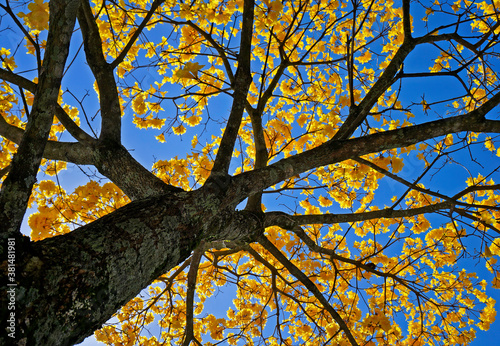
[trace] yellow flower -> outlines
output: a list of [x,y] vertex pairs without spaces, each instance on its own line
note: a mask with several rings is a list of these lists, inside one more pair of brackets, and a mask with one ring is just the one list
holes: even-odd
[[48,29],[49,17],[49,2],[44,3],[43,0],[36,0],[29,4],[27,8],[31,11],[27,14],[20,12],[18,16],[24,19],[25,23],[29,27],[34,30],[38,30],[40,31]]
[[318,199],[320,206],[324,207],[328,207],[332,205],[333,203],[332,201],[327,198],[326,198],[322,196],[321,195]]
[[402,159],[397,157],[393,157],[391,160],[391,164],[393,173],[397,173],[401,171],[401,170],[404,166],[403,160]]
[[186,129],[182,124],[176,127],[172,127],[173,132],[177,135],[181,135],[185,133],[186,131]]
[[161,134],[155,137],[159,142],[164,143],[165,143],[166,139],[165,141],[164,133]]

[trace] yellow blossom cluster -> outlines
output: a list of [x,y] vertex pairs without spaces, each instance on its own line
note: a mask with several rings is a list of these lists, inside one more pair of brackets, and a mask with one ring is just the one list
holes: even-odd
[[31,238],[34,240],[40,240],[49,237],[70,232],[73,228],[97,219],[115,210],[128,203],[129,199],[112,183],[107,183],[101,185],[95,181],[91,181],[86,184],[76,188],[73,193],[69,194],[60,186],[51,180],[43,180],[37,184],[32,197],[33,201],[36,202],[38,210],[29,216],[28,223],[31,229]]

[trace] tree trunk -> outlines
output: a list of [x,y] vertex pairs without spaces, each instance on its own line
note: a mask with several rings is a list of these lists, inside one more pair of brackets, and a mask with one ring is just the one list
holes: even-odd
[[[183,192],[169,196],[165,195],[136,201],[106,216],[67,234],[32,243],[26,238],[15,240],[15,280],[18,286],[2,287],[4,293],[11,287],[15,287],[15,339],[3,333],[0,343],[6,345],[16,339],[19,344],[30,345],[74,344],[80,342],[103,324],[121,307],[157,278],[190,256],[191,252],[201,240],[242,240],[251,241],[262,228],[261,217],[248,217],[249,212],[231,212],[218,209],[222,202],[215,194],[202,189],[194,192]],[[2,295],[2,306],[7,306],[7,297]],[[2,320],[7,321],[10,316],[4,316]]]

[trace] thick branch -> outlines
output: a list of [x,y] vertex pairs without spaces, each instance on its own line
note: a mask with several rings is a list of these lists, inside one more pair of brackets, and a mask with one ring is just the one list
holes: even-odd
[[101,129],[100,140],[108,141],[121,142],[121,109],[114,74],[113,66],[106,62],[102,48],[102,43],[98,27],[93,16],[91,8],[88,1],[84,0],[78,12],[78,20],[82,33],[86,58],[90,68],[96,80],[99,91],[99,100],[101,108]]
[[466,131],[500,133],[500,121],[485,120],[483,116],[500,102],[500,93],[494,96],[480,107],[467,114],[450,118],[438,120],[422,124],[374,134],[347,140],[331,140],[317,147],[297,155],[279,161],[262,169],[243,173],[233,178],[233,189],[232,194],[249,195],[276,184],[288,178],[318,167],[339,162],[372,153],[395,148],[405,147],[422,141],[452,133]]
[[[114,183],[132,200],[150,197],[167,193],[178,192],[182,189],[166,184],[133,158],[130,154],[123,146],[114,144],[113,142],[97,145],[90,144],[86,145],[79,143],[48,141],[43,152],[43,158],[68,162],[80,165],[94,165],[100,172]],[[0,135],[15,143],[19,144],[23,135],[24,131],[18,127],[8,124],[3,117],[0,117]]]
[[69,50],[69,46],[79,2],[75,0],[68,1],[60,0],[52,0],[50,6],[49,30],[44,60],[38,86],[36,91],[31,115],[20,143],[18,150],[11,163],[11,169],[3,184],[0,194],[0,222],[3,237],[19,235],[20,227],[42,157],[53,120],[54,108],[58,95],[63,72]]
[[163,194],[182,191],[182,189],[167,184],[148,170],[132,157],[128,151],[121,145],[110,142],[96,148],[93,157],[93,163],[100,173],[104,175],[119,187],[130,199],[135,200]]
[[396,210],[389,208],[379,210],[356,213],[336,214],[320,214],[298,215],[288,215],[281,212],[270,212],[266,213],[265,226],[267,227],[275,225],[282,227],[286,225],[285,220],[289,220],[289,226],[283,228],[292,229],[292,225],[325,224],[331,224],[363,221],[382,218],[392,218],[394,219],[408,217],[428,213],[432,213],[440,210],[452,208],[455,204],[451,202],[442,202],[421,207],[403,210]]
[[[250,115],[255,146],[255,153],[254,168],[257,169],[265,167],[267,164],[268,158],[268,154],[265,142],[263,126],[262,125],[262,114],[252,109],[250,112]],[[246,207],[247,210],[256,211],[262,211],[261,209],[262,193],[260,192],[256,194],[249,197]]]
[[246,98],[252,79],[250,69],[250,63],[252,44],[254,9],[254,0],[245,0],[244,3],[240,47],[240,52],[238,58],[238,65],[235,77],[232,109],[222,138],[212,171],[212,175],[225,175],[228,171],[235,143],[241,122],[247,99]]
[[405,40],[411,40],[412,36],[411,24],[410,5],[410,0],[403,0],[403,8],[402,6],[403,12],[403,28],[404,32]]
[[[43,154],[43,158],[53,160],[57,160],[69,162],[82,165],[88,165],[93,164],[92,155],[93,151],[88,147],[78,143],[65,142],[47,141]],[[7,123],[3,117],[0,117],[0,135],[17,144],[20,144],[25,131],[13,125]]]

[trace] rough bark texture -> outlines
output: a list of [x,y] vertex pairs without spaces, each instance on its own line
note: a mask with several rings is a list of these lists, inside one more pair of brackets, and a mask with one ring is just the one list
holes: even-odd
[[0,193],[0,223],[8,229],[0,238],[4,242],[7,237],[14,236],[19,230],[32,188],[36,180],[36,176],[42,157],[52,123],[56,103],[66,60],[69,51],[69,47],[79,2],[78,0],[63,1],[50,1],[50,25],[45,57],[29,120],[21,140],[17,153],[12,161],[10,173],[2,185],[2,189]]
[[[17,298],[16,315],[20,344],[72,344],[80,342],[106,321],[121,307],[155,279],[187,258],[202,239],[252,242],[262,229],[263,217],[247,212],[238,212],[219,209],[223,202],[214,194],[204,190],[191,193],[181,192],[176,194],[153,197],[134,202],[69,234],[31,243],[25,238],[16,240],[16,260]],[[2,335],[3,342],[13,341]]]

